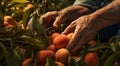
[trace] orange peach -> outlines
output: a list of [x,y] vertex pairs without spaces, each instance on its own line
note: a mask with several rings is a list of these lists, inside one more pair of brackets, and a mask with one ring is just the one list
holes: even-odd
[[64,64],[68,63],[68,58],[70,55],[69,51],[67,50],[68,49],[63,48],[59,49],[55,54],[55,57],[56,61],[60,62]]
[[85,62],[87,66],[98,66],[99,60],[99,59],[98,55],[94,52],[89,52],[85,55],[84,59],[84,63]]
[[22,62],[22,66],[29,66],[29,65],[32,60],[31,58],[27,58]]
[[49,50],[42,50],[38,52],[36,60],[36,66],[45,66],[46,63],[46,59],[47,57],[53,60],[54,62],[55,58],[55,53],[53,51]]
[[54,32],[56,33],[52,33],[52,35],[50,37],[51,40],[53,41],[56,36],[60,35],[60,33]]
[[53,43],[57,49],[64,48],[66,47],[69,41],[69,38],[65,35],[59,34],[61,35],[56,36],[53,41]]
[[55,61],[55,65],[58,66],[65,66],[63,63]]
[[52,50],[54,52],[58,51],[57,50],[53,44],[52,44],[48,46],[47,49],[48,50]]
[[69,38],[69,41],[72,37],[74,33],[70,33],[68,35],[67,33],[67,37]]
[[11,16],[4,16],[4,25],[3,23],[4,27],[8,28],[12,28],[17,26],[17,21]]

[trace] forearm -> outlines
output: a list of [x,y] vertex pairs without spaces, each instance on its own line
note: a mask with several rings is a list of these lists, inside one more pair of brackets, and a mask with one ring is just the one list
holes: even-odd
[[[81,16],[89,14],[93,12],[90,8],[80,5],[73,5],[68,7],[67,7],[61,10],[60,13],[62,12],[66,13],[66,14],[70,12],[75,12],[73,14],[77,13],[76,16]],[[72,15],[72,17],[73,17],[73,16]]]
[[94,23],[91,25],[96,26],[96,29],[99,30],[112,25],[120,23],[120,0],[116,0],[114,1],[110,4],[104,7],[99,10],[98,10],[95,12],[89,15],[91,18],[92,20],[93,18],[92,22],[93,21],[92,23]]

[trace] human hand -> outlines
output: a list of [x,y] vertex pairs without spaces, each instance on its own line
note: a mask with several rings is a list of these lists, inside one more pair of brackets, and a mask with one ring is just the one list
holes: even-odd
[[41,17],[43,21],[43,25],[47,28],[51,26],[51,25],[56,28],[58,28],[59,25],[66,22],[71,22],[81,16],[87,14],[91,12],[90,9],[89,9],[86,7],[77,5],[73,5],[75,6],[72,6],[65,8],[60,11],[55,11],[49,12],[45,14],[42,16]]
[[[98,32],[96,31],[98,31],[112,25],[118,24],[120,23],[120,19],[116,17],[120,17],[120,11],[119,13],[120,9],[120,0],[116,0],[114,1],[110,4],[98,10],[91,14],[84,16],[81,17],[71,23],[65,30],[62,34],[67,34],[71,31],[74,30],[74,34],[72,38],[68,44],[66,48],[72,53],[70,54],[73,54],[80,51],[80,50],[82,46],[83,45],[85,44],[94,38],[96,33]],[[113,16],[115,17],[112,17]]]
[[97,30],[95,23],[97,22],[93,23],[95,22],[91,20],[93,19],[89,17],[91,16],[86,15],[88,16],[83,16],[77,19],[70,24],[62,33],[63,34],[67,34],[74,30],[74,34],[72,38],[68,44],[66,48],[67,48],[72,55],[74,55],[78,54],[78,51],[79,53],[81,48],[84,44],[88,44],[86,43],[90,41],[95,37]]

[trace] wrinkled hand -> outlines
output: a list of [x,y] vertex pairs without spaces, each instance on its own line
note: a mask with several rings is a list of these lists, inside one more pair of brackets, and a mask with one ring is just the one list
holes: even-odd
[[64,31],[64,32],[61,33],[63,34],[67,34],[74,30],[74,34],[72,38],[68,44],[66,48],[69,50],[72,55],[76,54],[80,51],[81,47],[89,41],[93,39],[94,38],[97,31],[96,28],[94,21],[93,21],[90,19],[88,18],[91,16],[83,16],[79,18],[72,22]]
[[81,16],[87,14],[91,12],[90,9],[87,8],[83,6],[75,5],[73,6],[72,6],[65,8],[60,11],[56,11],[50,12],[47,13],[42,16],[41,16],[43,20],[43,25],[46,27],[50,27],[52,24],[52,26],[57,28],[60,24],[67,22],[71,22]]

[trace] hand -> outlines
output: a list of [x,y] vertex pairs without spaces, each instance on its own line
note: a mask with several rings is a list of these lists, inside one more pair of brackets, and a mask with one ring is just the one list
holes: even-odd
[[[119,13],[120,9],[120,0],[116,0],[114,1],[108,5],[98,10],[91,14],[84,16],[81,17],[71,23],[65,30],[62,34],[67,34],[71,31],[75,29],[73,37],[70,41],[67,47],[66,47],[71,53],[72,54],[73,54],[80,51],[80,50],[82,46],[83,45],[85,44],[94,38],[97,31],[98,31],[112,25],[118,24],[120,23],[120,19],[116,17],[120,17],[120,11]],[[115,17],[112,17],[113,16]]]
[[64,32],[61,33],[63,34],[67,34],[74,30],[74,34],[72,38],[68,44],[66,48],[69,50],[72,55],[74,55],[78,53],[79,52],[80,52],[81,47],[88,42],[94,38],[97,31],[97,29],[95,25],[94,20],[93,22],[91,17],[87,15],[88,16],[83,16],[77,19],[70,24],[64,31]]
[[43,25],[46,27],[48,27],[52,25],[50,24],[54,25],[52,26],[57,28],[60,24],[67,22],[71,22],[79,17],[83,15],[88,14],[91,12],[89,8],[83,6],[77,5],[73,5],[75,6],[72,6],[65,8],[60,11],[56,11],[50,12],[47,13],[42,16],[41,16],[43,20]]

